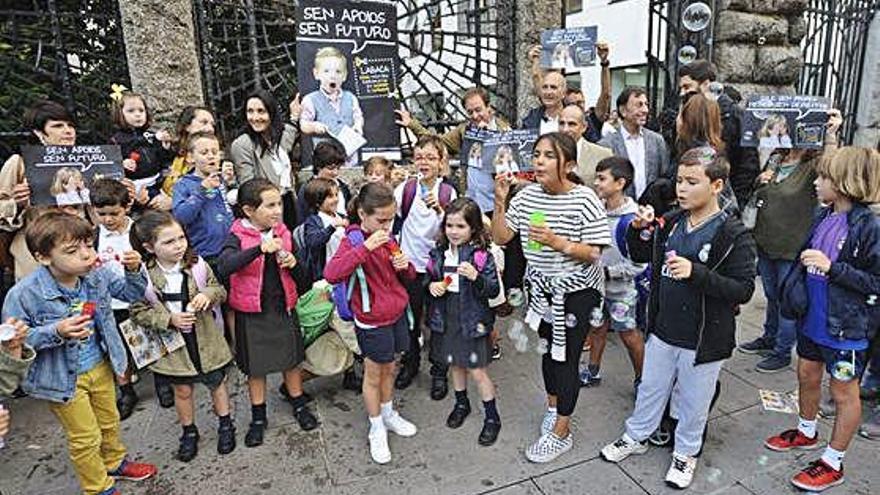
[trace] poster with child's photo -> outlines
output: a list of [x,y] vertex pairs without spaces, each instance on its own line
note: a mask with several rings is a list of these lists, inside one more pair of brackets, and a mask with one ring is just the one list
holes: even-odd
[[761,166],[764,166],[774,150],[795,148],[820,149],[824,146],[825,131],[830,107],[830,100],[824,97],[800,95],[758,95],[748,98],[741,119],[742,138],[740,144],[744,147],[757,147]]
[[596,58],[596,46],[598,28],[594,26],[562,29],[544,30],[541,35],[541,67],[547,69],[556,69],[575,70],[594,65]]
[[120,179],[124,177],[121,152],[118,145],[80,145],[76,146],[25,146],[21,149],[25,165],[25,172],[31,192],[31,205],[64,206],[90,204],[90,194],[89,185],[95,180],[102,178],[111,178]]
[[465,132],[461,155],[466,160],[468,168],[478,168],[488,173],[509,176],[530,172],[532,168],[532,156],[534,145],[538,138],[538,129],[526,129],[506,131],[496,131],[474,128],[468,128]]
[[306,138],[306,150],[328,137],[333,137],[345,147],[348,158],[346,165],[355,166],[362,160],[378,154],[390,159],[400,159],[400,131],[396,124],[394,111],[398,106],[399,59],[397,53],[397,17],[394,2],[371,0],[301,0],[297,7],[297,75],[302,97],[301,129]]

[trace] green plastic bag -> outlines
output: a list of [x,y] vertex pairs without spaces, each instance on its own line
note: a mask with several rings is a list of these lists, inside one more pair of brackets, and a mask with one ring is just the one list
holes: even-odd
[[295,308],[303,337],[305,347],[309,347],[319,337],[327,331],[334,307],[331,297],[332,287],[327,284],[316,283],[309,291],[299,298]]

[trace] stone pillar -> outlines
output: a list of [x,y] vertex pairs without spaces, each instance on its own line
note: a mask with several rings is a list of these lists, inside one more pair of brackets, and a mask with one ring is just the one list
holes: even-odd
[[863,69],[861,77],[861,88],[859,96],[859,107],[856,117],[856,127],[853,145],[876,148],[880,145],[880,13],[874,17],[870,27],[868,37]]
[[538,105],[538,101],[534,93],[531,72],[531,64],[527,56],[528,51],[531,46],[540,42],[540,35],[543,30],[562,27],[562,0],[516,0],[516,39],[514,44],[517,75],[517,120],[523,117],[532,108]]
[[144,94],[156,122],[167,124],[174,122],[182,106],[204,104],[202,80],[193,19],[192,0],[124,0],[119,2],[130,75],[133,89]]
[[808,0],[720,0],[717,4],[718,11],[715,18],[715,45],[713,59],[718,71],[720,82],[732,84],[745,96],[758,93],[774,93],[793,94],[799,77],[803,62],[800,44],[806,29],[803,16]]

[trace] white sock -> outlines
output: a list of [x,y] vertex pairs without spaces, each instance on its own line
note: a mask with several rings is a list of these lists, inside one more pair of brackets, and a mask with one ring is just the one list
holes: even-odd
[[394,412],[393,407],[393,401],[390,401],[386,403],[382,403],[380,406],[381,410],[381,415],[382,417],[386,417],[390,416]]
[[381,415],[369,418],[370,423],[371,427],[371,432],[376,431],[382,429],[386,429]]
[[547,412],[554,414],[557,414],[557,409],[556,407],[552,407],[548,406]]
[[802,433],[809,438],[815,438],[816,434],[817,420],[809,420],[799,417],[798,430]]
[[821,459],[835,470],[840,471],[845,454],[845,451],[839,451],[832,448],[829,444],[823,454]]

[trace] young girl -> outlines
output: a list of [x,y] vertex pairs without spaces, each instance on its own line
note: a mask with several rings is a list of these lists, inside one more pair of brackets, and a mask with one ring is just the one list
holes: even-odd
[[444,222],[444,230],[435,248],[431,250],[427,268],[430,294],[435,298],[432,308],[430,322],[432,331],[443,334],[440,359],[445,360],[451,367],[455,400],[454,407],[447,420],[447,427],[459,428],[471,411],[466,388],[468,374],[477,384],[484,407],[484,424],[478,440],[479,445],[490,446],[496,441],[501,425],[495,402],[494,386],[486,371],[491,355],[490,335],[494,322],[494,313],[489,307],[489,299],[496,297],[500,291],[498,274],[489,247],[489,241],[478,205],[470,198],[458,198],[447,207]]
[[171,134],[164,130],[155,131],[150,129],[152,122],[151,114],[142,95],[137,93],[127,91],[115,96],[111,106],[111,119],[117,131],[110,139],[110,143],[119,145],[122,153],[125,176],[135,183],[136,191],[135,198],[147,201],[157,196],[160,192],[159,181],[161,174],[171,163],[174,158],[174,153],[171,148]]
[[304,239],[306,256],[300,261],[305,267],[309,281],[313,282],[322,278],[327,259],[334,253],[338,243],[333,244],[331,240],[338,231],[338,239],[342,237],[342,229],[348,225],[348,220],[337,213],[337,209],[339,189],[335,182],[329,179],[319,178],[313,178],[304,188],[304,199],[310,210],[316,212],[307,217],[304,223]]
[[332,284],[347,282],[355,284],[351,291],[350,305],[354,315],[358,343],[365,358],[365,367],[362,392],[370,423],[369,441],[372,460],[380,464],[388,463],[391,459],[387,436],[388,430],[405,437],[414,436],[417,431],[416,426],[402,418],[393,408],[394,355],[409,348],[409,330],[411,313],[408,309],[408,296],[403,280],[415,280],[415,270],[407,257],[391,239],[390,232],[396,209],[393,192],[382,184],[366,184],[353,201],[350,210],[351,225],[346,229],[346,236],[324,270],[325,279]]
[[395,169],[393,163],[389,160],[380,156],[373,156],[366,161],[363,166],[364,172],[364,178],[367,183],[381,183],[390,186],[392,182],[392,171]]
[[86,186],[81,172],[75,168],[69,167],[63,167],[56,172],[53,182],[50,188],[50,192],[54,197],[58,206],[88,204],[90,201],[90,194],[89,190]]
[[843,461],[846,449],[858,428],[861,414],[859,382],[867,362],[868,347],[876,328],[875,306],[880,282],[880,226],[865,202],[877,193],[869,186],[870,168],[880,166],[880,157],[875,150],[847,147],[823,156],[817,167],[816,191],[819,201],[825,205],[817,215],[805,249],[800,252],[797,266],[789,272],[782,289],[782,314],[799,322],[797,341],[799,393],[799,426],[767,439],[764,445],[771,450],[813,449],[819,446],[816,417],[819,405],[823,372],[829,372],[831,393],[836,407],[836,417],[830,441],[822,456],[792,478],[791,483],[803,490],[819,491],[844,482]]
[[214,409],[219,421],[217,451],[222,455],[232,452],[236,446],[234,425],[230,416],[230,401],[226,383],[227,369],[233,359],[223,336],[222,320],[217,317],[219,305],[226,300],[226,292],[206,262],[194,253],[180,224],[167,212],[147,211],[137,220],[132,231],[132,245],[143,256],[149,279],[146,300],[131,305],[131,317],[134,324],[163,331],[180,332],[186,345],[160,359],[149,368],[157,375],[163,375],[173,386],[176,411],[183,430],[176,458],[183,462],[188,462],[197,456],[199,433],[194,423],[193,387],[197,383],[203,383],[211,392]]
[[542,356],[542,367],[548,399],[548,406],[541,428],[542,436],[526,450],[526,457],[533,462],[549,462],[572,448],[573,440],[570,430],[570,417],[574,410],[580,388],[578,365],[593,308],[600,305],[604,288],[604,274],[597,264],[603,246],[609,245],[611,241],[604,208],[593,190],[576,183],[577,152],[575,142],[566,135],[558,132],[543,135],[536,143],[533,160],[537,183],[527,186],[513,198],[508,208],[505,203],[511,183],[500,176],[496,181],[492,233],[496,244],[507,244],[519,233],[527,263],[526,274],[531,290],[526,321],[548,344],[548,351]]
[[297,262],[292,253],[293,249],[291,234],[283,222],[282,202],[280,189],[266,179],[257,178],[244,183],[238,190],[238,205],[244,218],[235,219],[218,263],[221,276],[229,279],[229,305],[235,312],[236,362],[243,373],[248,376],[248,387],[252,410],[252,419],[245,440],[245,446],[254,447],[263,444],[264,431],[268,425],[266,414],[266,374],[282,371],[295,418],[304,432],[318,427],[318,421],[308,408],[303,392],[300,365],[304,359],[304,343],[293,311],[297,300],[297,288],[291,272]]
[[171,208],[171,198],[174,186],[179,179],[191,171],[192,167],[187,160],[188,141],[190,135],[197,133],[214,133],[215,127],[215,116],[209,108],[201,106],[187,106],[181,113],[177,121],[175,133],[177,141],[177,155],[173,160],[168,174],[163,182],[162,189],[163,196],[153,200],[158,206],[153,206],[153,202],[150,207],[160,207],[167,210]]

